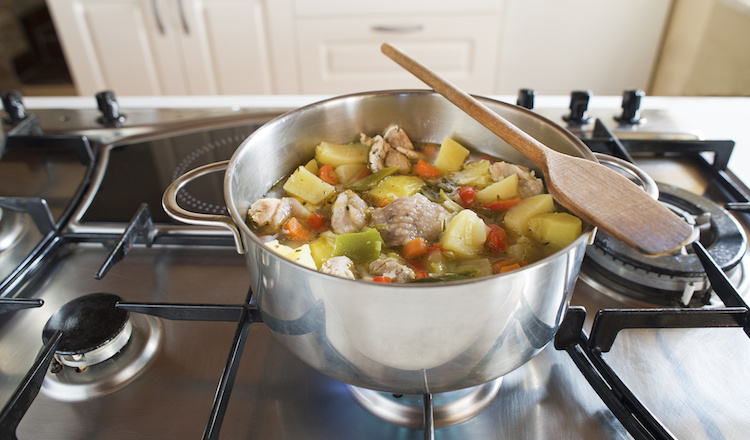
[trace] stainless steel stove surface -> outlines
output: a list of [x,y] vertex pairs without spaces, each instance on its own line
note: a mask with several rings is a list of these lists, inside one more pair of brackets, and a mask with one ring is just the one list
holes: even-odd
[[[43,305],[0,314],[0,403],[5,406],[0,423],[0,437],[17,435],[21,439],[54,438],[66,439],[199,438],[248,439],[424,439],[431,434],[419,427],[405,427],[378,418],[361,405],[361,392],[311,369],[275,341],[265,324],[246,317],[253,311],[245,259],[236,253],[230,237],[222,231],[177,225],[163,215],[157,200],[176,174],[207,161],[225,159],[248,133],[275,112],[257,111],[154,127],[126,127],[115,130],[84,128],[93,141],[97,159],[84,195],[73,187],[60,197],[74,201],[76,208],[53,215],[60,225],[49,234],[29,234],[24,273],[4,278],[0,300],[43,300]],[[682,439],[745,439],[750,431],[750,382],[746,370],[750,362],[750,338],[740,328],[692,328],[688,329],[630,329],[620,332],[611,349],[601,355],[625,384],[674,437]],[[498,439],[513,438],[566,439],[639,438],[643,434],[629,432],[580,371],[571,354],[550,344],[535,358],[502,378],[476,417],[445,427],[440,410],[451,405],[453,396],[372,396],[381,410],[392,404],[416,408],[420,425],[424,399],[430,399],[437,416],[434,439]],[[130,311],[127,335],[102,336],[107,342],[130,339],[112,358],[92,365],[75,366],[102,353],[98,341],[86,353],[68,355],[73,366],[51,363],[36,397],[23,394],[20,413],[10,405],[44,346],[42,335],[50,318],[71,301],[101,293],[116,295],[135,309],[142,304],[178,304],[186,306],[158,317]],[[666,156],[636,157],[636,162],[662,184],[670,184],[715,198],[711,180],[697,165]],[[582,276],[570,302],[589,311],[584,328],[589,333],[595,311],[604,309],[665,307],[644,302],[644,298],[602,292]],[[185,201],[209,212],[221,208],[220,179],[207,179],[209,190],[189,190]],[[746,302],[749,282],[745,260],[731,262],[731,282]],[[137,231],[122,243],[123,233],[142,202],[148,202],[151,212],[134,222]],[[720,309],[725,305],[708,291],[699,305],[684,300],[694,310]],[[671,307],[681,307],[687,287],[663,301]],[[212,305],[212,314],[199,314],[186,305]],[[592,124],[569,127],[590,138]],[[730,220],[744,239],[745,217],[737,215],[742,221]],[[26,215],[5,209],[3,223]],[[644,137],[650,128],[643,123],[635,135],[629,127],[630,137]],[[665,133],[655,114],[644,112],[660,133]],[[704,244],[710,253],[716,240],[704,232]],[[42,248],[49,253],[35,258],[35,248]],[[675,136],[694,140],[693,134],[683,132]],[[3,193],[4,198],[29,195]],[[114,255],[115,265],[104,265]],[[114,208],[103,202],[116,200]],[[620,110],[607,109],[607,116]]]

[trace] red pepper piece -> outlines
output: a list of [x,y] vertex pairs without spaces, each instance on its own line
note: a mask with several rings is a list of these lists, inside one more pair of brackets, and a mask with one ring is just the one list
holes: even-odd
[[521,202],[523,200],[517,197],[516,198],[505,200],[497,200],[488,204],[480,204],[483,208],[494,211],[503,211],[507,210]]
[[476,191],[474,187],[460,187],[457,191],[461,201],[462,207],[466,208],[470,207],[474,201]]

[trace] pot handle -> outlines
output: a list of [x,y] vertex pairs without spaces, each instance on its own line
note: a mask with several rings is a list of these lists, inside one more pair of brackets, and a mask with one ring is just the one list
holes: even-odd
[[220,226],[228,229],[232,232],[238,254],[244,254],[245,250],[241,233],[231,217],[223,215],[219,215],[199,213],[188,211],[179,206],[176,199],[178,192],[183,186],[201,176],[214,172],[225,170],[229,164],[229,160],[225,160],[201,166],[185,173],[170,184],[163,194],[162,203],[163,208],[168,215],[174,219],[182,222],[188,224],[204,226]]
[[610,155],[596,152],[594,154],[598,161],[604,165],[624,174],[628,178],[635,181],[651,198],[658,200],[659,194],[659,190],[657,185],[653,178],[644,171],[632,163]]

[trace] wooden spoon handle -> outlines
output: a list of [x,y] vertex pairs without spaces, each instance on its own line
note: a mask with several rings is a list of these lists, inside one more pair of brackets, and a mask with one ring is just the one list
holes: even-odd
[[547,147],[489,109],[478,101],[388,44],[383,44],[381,50],[385,54],[531,160],[540,168],[544,176],[547,189],[556,201],[573,213],[616,238],[648,255],[657,255],[674,251],[691,239],[693,228],[666,207],[650,197],[625,177],[595,162],[564,154]]
[[414,75],[466,113],[470,115],[484,126],[534,162],[543,170],[547,168],[546,157],[556,152],[538,141],[490,109],[473,97],[436,74],[431,70],[387,43],[383,43],[381,47],[382,52],[398,64]]

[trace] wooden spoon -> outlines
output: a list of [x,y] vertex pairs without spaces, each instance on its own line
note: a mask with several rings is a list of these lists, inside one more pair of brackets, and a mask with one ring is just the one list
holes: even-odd
[[693,228],[665,206],[650,197],[633,182],[611,169],[596,162],[558,152],[544,145],[503,118],[475,99],[390,45],[382,44],[381,51],[513,147],[533,161],[542,171],[548,191],[560,204],[576,215],[615,238],[635,248],[645,254],[654,256],[675,251],[686,244],[692,235]]

